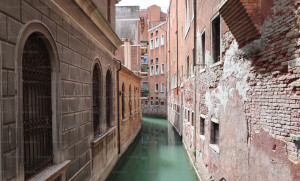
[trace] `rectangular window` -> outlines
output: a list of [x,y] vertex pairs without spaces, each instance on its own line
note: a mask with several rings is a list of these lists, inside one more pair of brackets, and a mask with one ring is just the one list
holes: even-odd
[[190,112],[189,110],[187,114],[189,115],[187,115],[188,117],[188,122],[190,122]]
[[210,122],[212,123],[211,126],[212,127],[211,130],[212,128],[211,132],[212,130],[211,135],[211,144],[218,144],[219,142],[219,124],[214,122]]
[[142,82],[142,89],[144,90],[148,90],[148,82]]
[[220,16],[217,16],[212,22],[212,43],[213,55],[213,59],[214,63],[219,62],[220,60],[220,33],[221,29],[220,24]]
[[161,92],[164,92],[164,83],[162,81],[161,86]]
[[189,1],[191,0],[185,0],[185,33],[187,33],[190,26],[190,10]]
[[202,117],[200,117],[200,135],[205,135],[205,119]]
[[188,79],[189,75],[189,56],[187,56],[186,61],[186,76]]
[[164,64],[161,64],[161,74],[164,74]]
[[150,76],[153,76],[154,74],[154,67],[155,66],[151,65],[150,70]]
[[192,112],[191,121],[192,119],[192,126],[194,126],[194,112]]
[[161,45],[164,45],[164,35],[161,35]]
[[155,66],[155,75],[159,75],[159,65],[157,63]]
[[154,46],[153,39],[151,39],[150,42],[150,49],[151,49],[155,48],[152,46]]
[[157,87],[159,87],[157,82],[156,84],[155,82],[155,92],[158,92],[159,88]]
[[206,48],[205,47],[206,43],[205,42],[205,33],[204,31],[201,37],[201,39],[202,43],[201,41],[202,45],[202,54],[201,58],[202,56],[201,65],[201,70],[203,67],[203,70],[206,66],[205,57]]
[[156,58],[156,64],[158,64],[158,58]]
[[161,102],[161,105],[164,105],[164,102]]
[[145,104],[146,105],[148,105],[148,101],[146,99]]
[[151,105],[153,105],[153,101],[151,101]]
[[159,102],[157,100],[155,105],[159,105]]
[[159,37],[156,37],[155,40],[155,48],[159,47]]

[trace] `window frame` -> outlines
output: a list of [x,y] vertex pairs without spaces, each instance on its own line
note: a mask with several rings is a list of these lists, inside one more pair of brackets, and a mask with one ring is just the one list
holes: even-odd
[[159,84],[157,83],[155,83],[155,93],[158,93],[159,91]]

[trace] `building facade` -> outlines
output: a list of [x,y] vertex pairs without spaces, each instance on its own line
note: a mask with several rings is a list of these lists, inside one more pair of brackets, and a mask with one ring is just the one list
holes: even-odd
[[[0,180],[104,180],[117,161],[121,154],[117,151],[126,147],[118,148],[120,136],[117,125],[118,121],[117,110],[118,97],[116,75],[117,68],[115,58],[115,52],[122,43],[115,31],[115,5],[119,0],[100,1],[84,0],[37,0],[33,1],[21,0],[2,0],[0,4],[0,52],[1,88],[0,105],[1,109],[0,124],[1,135],[0,164],[1,173]],[[140,90],[138,78],[133,79],[134,87]],[[122,138],[129,138],[131,133],[128,127],[127,134]],[[131,141],[121,140],[126,145]],[[133,118],[137,123],[140,119]],[[137,134],[135,129],[131,134]]]
[[148,115],[156,116],[167,117],[167,100],[166,93],[167,77],[166,73],[167,61],[167,29],[166,18],[167,14],[162,12],[160,6],[153,5],[140,11],[140,23],[141,47],[142,57],[141,76],[143,77],[142,82],[142,89],[141,96],[143,108],[143,114]]
[[168,74],[168,119],[182,135],[183,141],[198,174],[202,180],[299,180],[299,163],[300,155],[299,142],[300,138],[299,89],[299,57],[298,53],[299,45],[299,28],[298,19],[299,3],[293,0],[242,1],[228,0],[217,1],[205,0],[200,1],[190,0],[171,0],[168,15],[168,24],[170,43],[170,52],[168,56],[170,68]]

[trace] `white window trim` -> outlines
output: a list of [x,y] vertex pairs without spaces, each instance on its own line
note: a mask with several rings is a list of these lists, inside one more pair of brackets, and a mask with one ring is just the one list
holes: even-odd
[[[161,65],[161,74],[164,74],[165,73],[165,69],[164,71],[165,67],[164,65],[166,64],[162,63]],[[163,69],[163,67],[164,67],[164,68]]]
[[152,38],[150,41],[150,49],[153,49],[154,47],[154,40]]
[[164,92],[165,87],[164,82],[161,82],[161,92]]
[[[154,66],[152,64],[150,67],[150,76],[153,76],[154,75]],[[151,71],[152,69],[153,71]]]
[[155,39],[155,48],[159,47],[159,37],[158,35]]
[[164,45],[164,35],[162,33],[161,38],[161,46]]
[[[207,66],[207,64],[206,59],[207,61],[206,55],[205,56],[204,54],[205,58],[203,61],[203,51],[204,53],[205,54],[206,54],[206,49],[205,50],[206,40],[206,29],[205,27],[201,33],[200,38],[201,36],[201,49],[200,64],[200,71],[201,69],[200,74],[204,69],[204,72]],[[204,33],[205,35],[204,37],[205,41],[205,43],[203,48],[202,44],[203,46],[202,37]],[[204,52],[203,50],[204,47]],[[203,64],[204,62],[204,66]]]
[[[155,75],[159,75],[159,64],[156,64],[155,67]],[[157,67],[157,68],[156,69],[156,67]]]

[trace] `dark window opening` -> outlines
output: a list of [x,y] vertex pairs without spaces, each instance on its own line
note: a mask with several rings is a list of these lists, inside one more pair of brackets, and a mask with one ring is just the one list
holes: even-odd
[[189,75],[189,56],[187,56],[186,61],[186,76],[188,79]]
[[112,112],[112,91],[113,93],[112,86],[112,79],[111,75],[112,76],[110,71],[108,70],[106,74],[106,121],[107,129],[111,126]]
[[205,56],[206,49],[205,44],[206,44],[205,41],[205,31],[202,35],[201,39],[202,41],[202,57],[201,68],[205,68],[206,67]]
[[125,117],[125,86],[123,82],[122,87],[122,102],[121,100],[122,104],[122,119],[126,118]]
[[101,113],[100,115],[101,99],[101,76],[99,64],[95,64],[93,72],[93,93],[93,125],[94,135],[96,135],[100,133],[100,119]]
[[213,55],[213,59],[214,63],[219,62],[220,60],[220,16],[217,16],[212,22],[212,41]]
[[129,114],[132,115],[132,101],[131,98],[132,100],[131,95],[131,84],[129,87]]
[[219,142],[219,124],[214,122],[213,121],[211,127],[212,125],[212,131],[211,136],[212,136],[211,140],[211,144],[218,144]]
[[42,34],[34,33],[29,37],[24,46],[22,62],[23,96],[23,128],[24,150],[24,164],[25,180],[29,179],[53,163],[52,123],[52,111],[51,88],[51,62],[48,50],[45,43],[47,40]]
[[200,135],[205,135],[205,119],[201,117],[200,118]]

